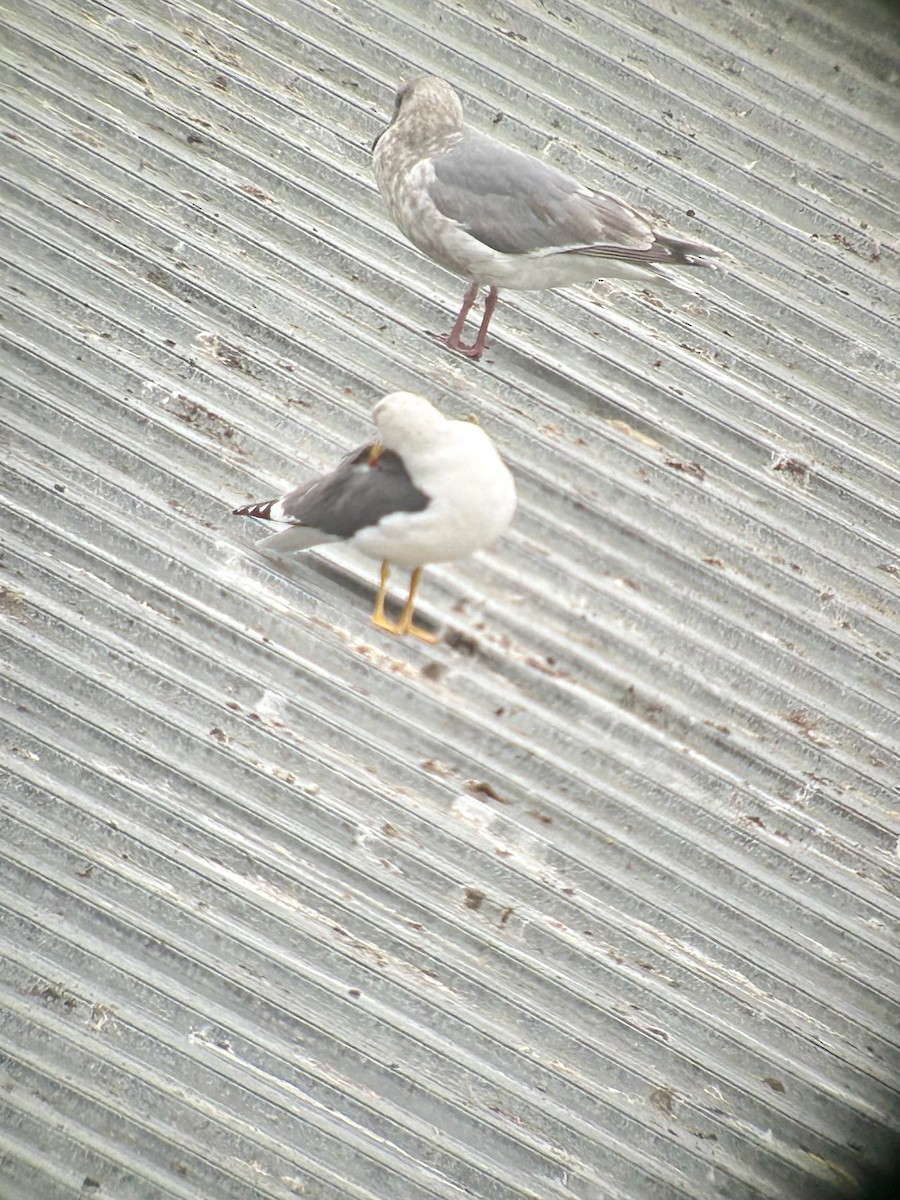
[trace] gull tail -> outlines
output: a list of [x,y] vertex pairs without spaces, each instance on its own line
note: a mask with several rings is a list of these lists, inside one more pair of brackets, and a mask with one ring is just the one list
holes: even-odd
[[258,549],[267,553],[282,555],[298,552],[319,544],[340,540],[313,527],[305,525],[297,518],[285,514],[283,498],[274,499],[247,504],[233,510],[233,515],[242,516],[273,522],[287,527],[264,538],[256,544]]
[[720,258],[722,254],[721,250],[711,245],[679,237],[657,234],[654,246],[662,248],[669,256],[661,261],[667,266],[688,266],[721,269],[721,264],[712,260]]

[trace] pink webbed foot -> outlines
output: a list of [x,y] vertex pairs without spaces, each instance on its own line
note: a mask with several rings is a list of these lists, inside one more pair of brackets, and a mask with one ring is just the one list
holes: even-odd
[[470,344],[465,344],[458,339],[454,339],[452,332],[448,334],[439,334],[429,331],[428,336],[440,343],[450,350],[476,361],[480,359],[485,347],[477,342]]
[[475,300],[479,288],[474,282],[466,291],[460,311],[450,333],[445,335],[431,334],[429,335],[451,350],[476,361],[482,356],[487,344],[487,332],[497,301],[498,293],[496,287],[491,286],[486,299],[484,313],[477,337],[474,343],[468,344],[460,340],[467,316]]

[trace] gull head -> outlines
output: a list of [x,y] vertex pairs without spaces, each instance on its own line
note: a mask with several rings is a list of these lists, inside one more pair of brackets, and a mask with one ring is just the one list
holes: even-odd
[[417,394],[406,392],[394,392],[386,396],[375,405],[372,416],[379,433],[379,439],[385,448],[394,450],[402,455],[406,448],[428,445],[440,438],[448,422],[428,400]]
[[396,93],[393,116],[389,125],[376,140],[375,146],[389,129],[394,134],[414,139],[420,145],[461,132],[463,125],[463,111],[461,99],[455,90],[444,80],[436,76],[423,75],[403,83]]

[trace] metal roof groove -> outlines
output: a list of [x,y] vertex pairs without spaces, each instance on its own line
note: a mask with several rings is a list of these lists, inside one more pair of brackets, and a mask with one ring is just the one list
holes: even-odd
[[[0,771],[3,1102],[0,1198],[155,1197],[548,1200],[837,1199],[900,1135],[897,922],[897,412],[894,70],[890,17],[871,0],[716,5],[496,3],[492,6],[287,2],[27,1],[5,16],[3,319]],[[369,145],[388,116],[399,76],[435,68],[463,89],[470,121],[503,137],[727,247],[731,261],[692,297],[603,288],[505,296],[490,350],[478,367],[445,356],[421,332],[448,324],[462,285],[416,253],[390,224],[371,177]],[[435,648],[389,640],[367,625],[376,566],[332,549],[280,567],[261,559],[232,507],[302,479],[369,435],[373,400],[395,387],[422,391],[454,415],[476,412],[517,473],[521,509],[507,538],[474,560],[426,571],[421,614],[445,635]]]

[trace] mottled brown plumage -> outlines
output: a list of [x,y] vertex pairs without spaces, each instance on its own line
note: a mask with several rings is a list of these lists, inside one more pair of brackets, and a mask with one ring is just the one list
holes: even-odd
[[[671,267],[709,267],[720,252],[710,245],[656,232],[644,217],[615,196],[592,191],[553,166],[465,126],[461,101],[451,86],[435,76],[422,76],[398,90],[392,122],[375,141],[373,163],[376,180],[395,222],[408,238],[429,257],[470,282],[452,333],[441,339],[451,348],[476,359],[483,353],[487,331],[500,287],[526,290],[552,288],[602,278],[676,282]],[[489,287],[484,318],[475,343],[467,346],[460,339],[466,316],[482,286]]]

